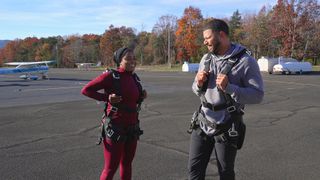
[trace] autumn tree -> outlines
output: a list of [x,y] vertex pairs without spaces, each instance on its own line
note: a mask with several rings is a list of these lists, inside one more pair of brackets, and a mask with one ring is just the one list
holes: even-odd
[[5,60],[4,49],[0,48],[0,67],[3,66],[4,60]]
[[243,19],[242,29],[243,29],[244,36],[239,42],[244,45],[252,52],[254,57],[258,58],[262,56],[275,56],[275,54],[274,54],[278,49],[273,47],[273,38],[271,37],[271,33],[269,24],[270,20],[270,10],[269,12],[265,6],[264,5],[258,14],[259,15],[251,14],[246,14]]
[[[308,49],[309,54],[308,54],[311,59],[313,60],[313,64],[317,65],[320,61],[319,62],[320,58],[320,47],[318,43],[312,43]],[[316,41],[320,42],[320,19],[318,19],[316,24],[314,37],[315,41]]]
[[310,52],[308,52],[309,47],[315,45],[317,40],[313,38],[316,33],[316,25],[319,21],[320,9],[317,0],[292,0],[289,2],[286,0],[278,0],[278,1],[273,10],[273,14],[271,22],[272,26],[272,37],[277,41],[280,52],[280,55],[288,56],[297,58],[302,59],[308,54],[313,54]]
[[156,48],[155,50],[156,44],[158,39],[156,34],[152,33],[151,33],[149,34],[148,35],[148,42],[144,48],[145,53],[146,51],[144,58],[144,64],[157,64],[155,63],[160,61],[159,57],[156,53]]
[[50,60],[51,58],[51,48],[49,44],[47,43],[43,43],[45,44],[40,45],[36,51],[35,61],[37,61]]
[[81,53],[82,40],[80,36],[78,35],[71,35],[66,38],[65,44],[63,48],[62,55],[61,65],[65,67],[71,68],[75,67],[75,63],[79,63],[80,51]]
[[37,61],[52,60],[56,59],[56,46],[58,42],[58,37],[50,37],[46,38],[40,38],[40,39],[37,46],[35,50],[36,50],[36,56],[35,58]]
[[16,40],[8,42],[4,48],[3,49],[3,54],[4,58],[3,62],[11,62],[16,60],[16,54],[18,47],[18,40]]
[[28,37],[24,39],[20,39],[14,40],[17,42],[17,46],[15,54],[15,60],[20,61],[33,61],[35,60],[35,56],[36,48],[38,44],[39,40],[37,38],[33,37]]
[[100,62],[99,51],[100,36],[98,35],[90,34],[86,34],[82,36],[82,46],[80,54],[80,58],[81,62],[92,63],[97,63],[99,60]]
[[296,7],[296,11],[298,16],[297,29],[300,38],[298,42],[296,47],[297,50],[296,54],[299,59],[312,58],[317,56],[317,52],[320,52],[320,51],[319,45],[320,37],[316,35],[319,34],[320,12],[320,7],[317,0],[300,0],[299,2],[298,0]]
[[275,39],[279,49],[279,55],[286,56],[293,56],[294,50],[299,38],[300,38],[297,29],[297,23],[298,17],[296,12],[295,11],[295,1],[291,0],[291,3],[286,0],[278,0],[278,1],[273,10],[273,13],[272,18],[270,23],[271,23],[273,28],[271,29],[272,33],[272,37]]
[[176,31],[177,27],[177,17],[172,15],[164,15],[166,16],[161,16],[158,20],[158,21],[153,28],[152,32],[157,36],[156,42],[154,44],[154,49],[158,52],[154,53],[158,56],[155,58],[159,59],[158,63],[168,63],[169,66],[171,66],[172,60],[172,55],[174,52],[174,43],[175,39],[174,32]]
[[176,36],[176,40],[175,45],[177,52],[177,59],[181,64],[183,60],[188,61],[199,61],[199,54],[198,49],[202,46],[201,42],[197,41],[198,40],[200,35],[202,36],[203,35],[199,33],[200,26],[203,19],[200,9],[190,6],[184,10],[184,13],[181,19],[178,19],[178,26],[176,32],[175,31]]
[[[149,59],[152,54],[152,52],[147,52],[146,46],[148,45],[151,34],[145,31],[141,31],[137,36],[137,47],[135,52],[137,59],[140,63],[141,65],[146,64],[150,64],[150,62],[153,61]],[[153,58],[153,57],[151,58],[152,60]]]
[[115,27],[112,25],[110,25],[108,30],[105,31],[100,40],[100,46],[99,44],[100,50],[100,56],[103,63],[109,65],[114,65],[113,58],[113,54],[117,49],[125,46],[129,46],[134,47],[135,45],[135,36],[134,31],[132,28],[128,28],[124,26],[120,27]]

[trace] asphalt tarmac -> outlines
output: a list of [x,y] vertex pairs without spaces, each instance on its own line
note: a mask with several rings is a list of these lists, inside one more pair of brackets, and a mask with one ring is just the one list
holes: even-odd
[[[102,113],[103,105],[80,94],[81,88],[89,81],[101,73],[100,71],[92,71],[61,69],[50,69],[49,80],[26,81],[18,79],[15,75],[6,76],[0,75],[0,179],[8,180],[61,179],[82,179],[89,180],[98,179],[104,163],[103,159],[102,146],[95,145],[98,135],[98,126]],[[247,132],[244,146],[237,154],[235,171],[238,180],[318,180],[320,175],[320,122],[319,118],[320,106],[320,74],[296,75],[273,75],[263,74],[265,86],[265,94],[264,101],[257,105],[247,105],[244,119],[247,125]],[[140,115],[141,126],[145,133],[140,139],[133,165],[133,180],[186,180],[189,143],[189,135],[187,131],[193,111],[198,107],[200,100],[191,92],[191,86],[195,74],[179,72],[153,72],[137,71],[149,96],[143,105]],[[207,169],[207,180],[218,179],[215,157],[213,154]],[[117,171],[115,179],[120,179]]]

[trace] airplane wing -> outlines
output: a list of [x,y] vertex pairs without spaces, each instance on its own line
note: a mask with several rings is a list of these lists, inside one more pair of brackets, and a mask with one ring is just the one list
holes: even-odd
[[0,74],[15,74],[16,73],[15,68],[0,68]]
[[39,72],[43,72],[48,71],[49,68],[46,66],[42,66],[40,67],[21,68],[0,68],[0,74],[9,74],[26,73]]
[[19,66],[30,65],[45,64],[53,63],[55,61],[39,61],[37,62],[14,62],[4,63],[7,65]]

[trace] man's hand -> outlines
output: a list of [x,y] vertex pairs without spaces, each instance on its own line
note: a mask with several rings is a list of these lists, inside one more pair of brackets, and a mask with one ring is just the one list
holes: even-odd
[[223,74],[219,74],[217,75],[216,84],[217,86],[220,90],[225,91],[228,83],[228,79],[227,75]]
[[198,88],[199,86],[201,88],[203,85],[205,81],[207,81],[208,78],[207,77],[209,73],[205,71],[199,71],[196,76]]
[[118,103],[122,101],[122,97],[120,96],[115,95],[117,94],[110,94],[108,98],[109,102],[112,104]]

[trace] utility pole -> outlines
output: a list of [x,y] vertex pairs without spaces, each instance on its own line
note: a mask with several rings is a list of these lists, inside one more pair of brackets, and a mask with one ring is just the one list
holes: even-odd
[[307,52],[309,40],[309,34],[307,37],[307,41],[305,45],[303,56],[302,62],[303,61],[305,60],[305,58]]
[[56,56],[57,68],[59,68],[59,62],[58,49],[58,43],[57,43],[55,48],[56,50]]
[[170,45],[171,47],[170,37],[170,33],[171,35],[170,30],[170,25],[169,27],[170,23],[167,27],[169,28],[167,28],[168,38],[168,65],[171,69],[171,54],[170,49],[171,51]]
[[140,63],[142,67],[143,64],[143,49],[142,44],[140,48],[141,58],[141,62]]

